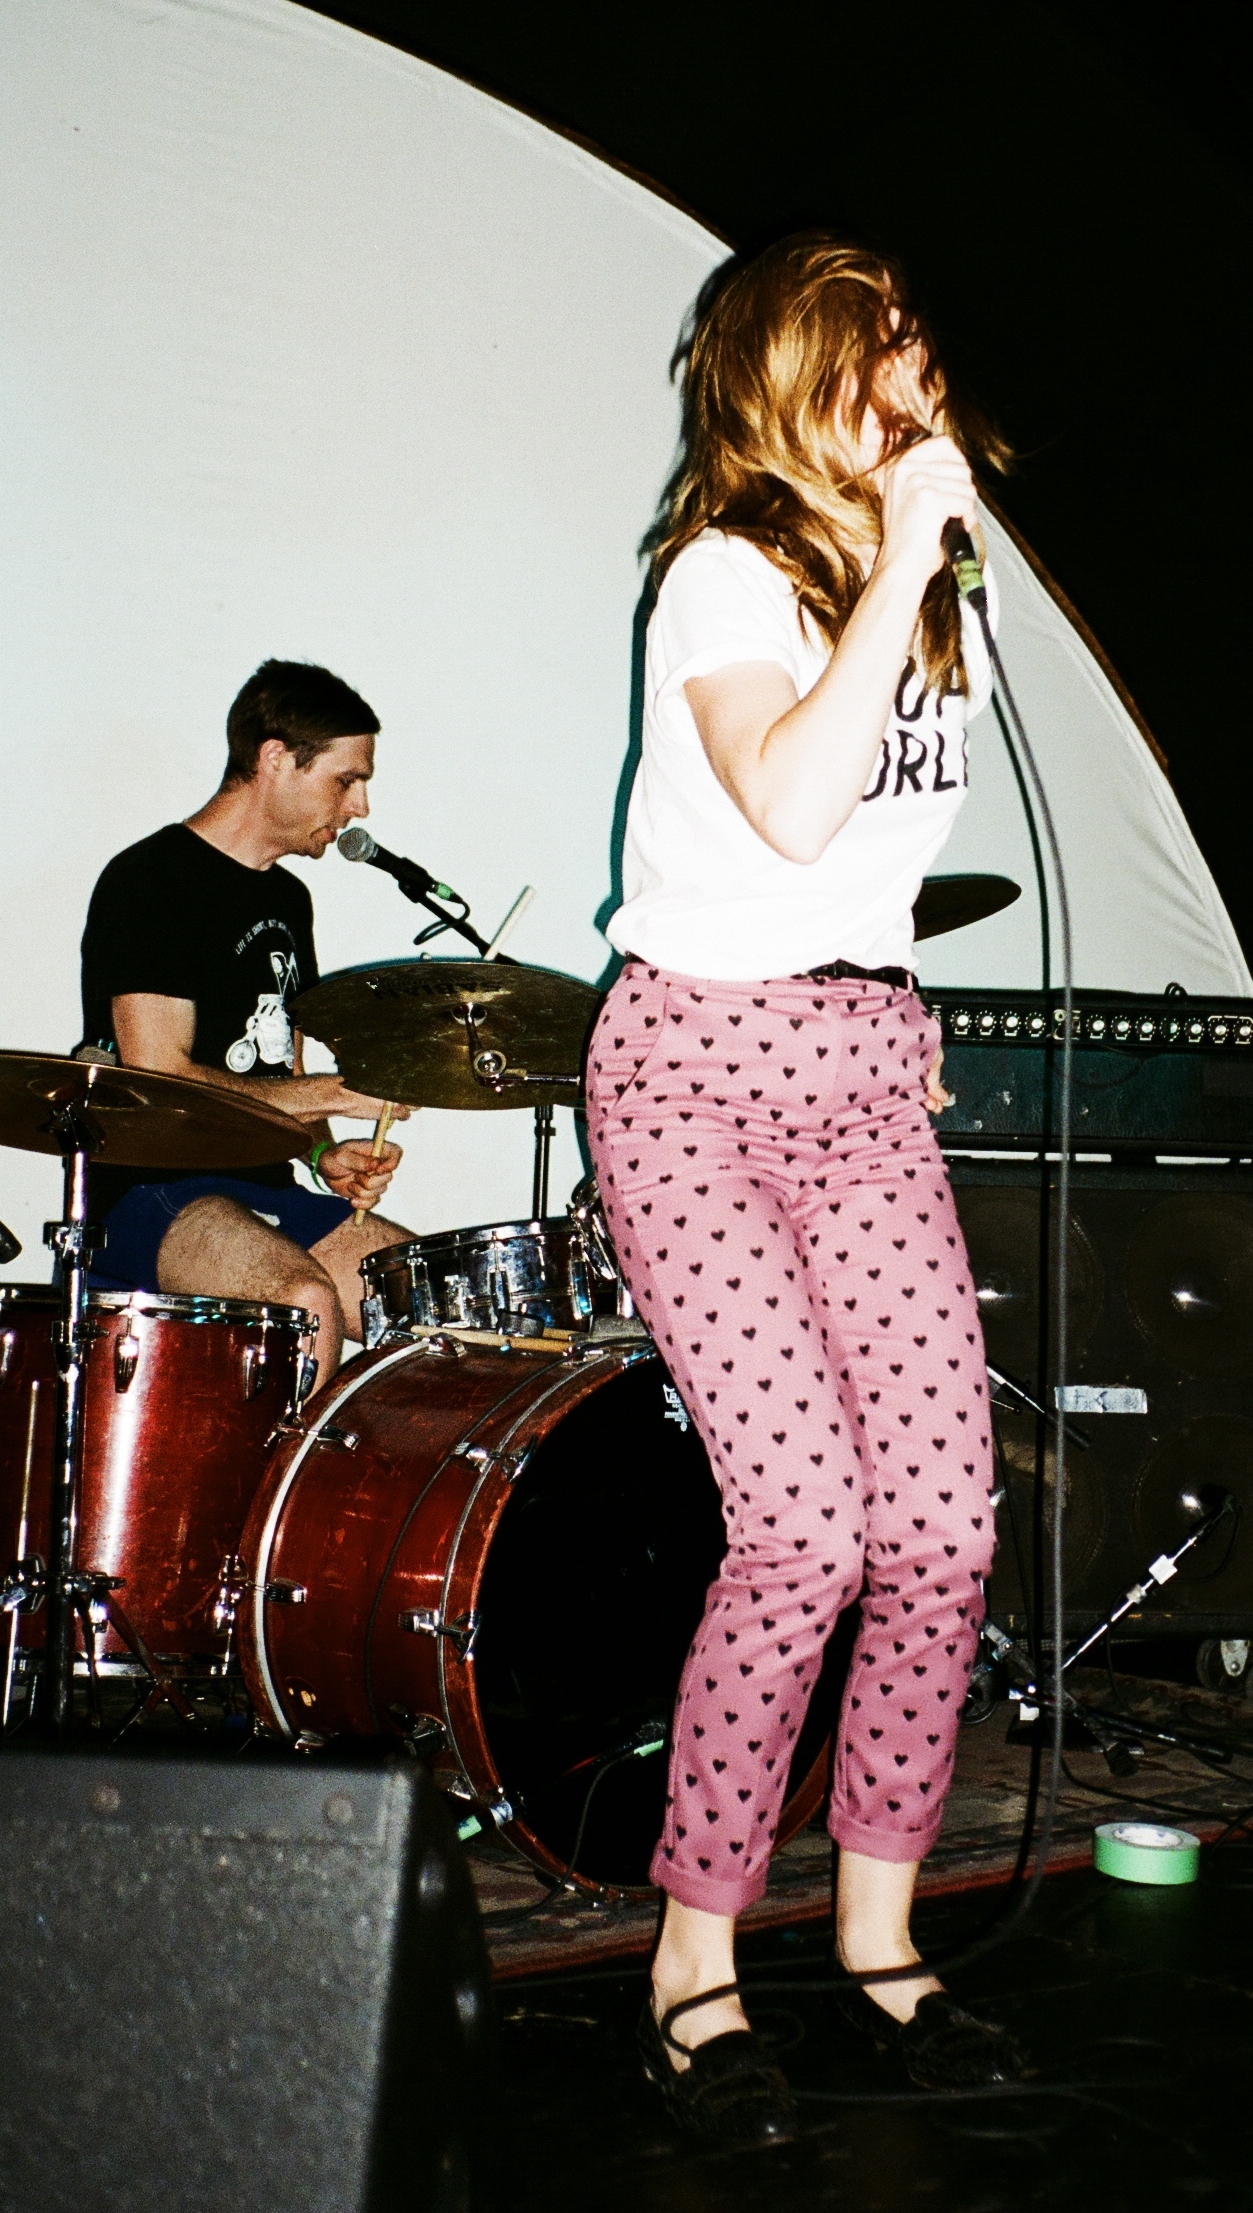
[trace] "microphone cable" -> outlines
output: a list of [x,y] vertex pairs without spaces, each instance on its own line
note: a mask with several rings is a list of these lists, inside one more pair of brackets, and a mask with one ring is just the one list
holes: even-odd
[[[1069,898],[1057,830],[1040,769],[991,628],[986,586],[972,541],[960,522],[950,522],[942,537],[959,592],[977,617],[993,680],[993,704],[1023,806],[1035,864],[1045,997],[1051,990],[1050,870],[1055,885],[1063,1018],[1057,1124],[1057,1211],[1060,1227],[1051,1283],[1056,1297],[1055,1371],[1060,1385],[1065,1385],[1069,1359],[1069,1225],[1073,1074],[1073,941]],[[1000,1946],[1018,1929],[1033,1906],[1047,1870],[1056,1823],[1064,1765],[1064,1540],[1067,1425],[1057,1408],[1053,1516],[1045,1582],[1044,1619],[1051,1630],[1051,1721],[1047,1782],[1042,1792],[1044,1740],[1038,1731],[1033,1745],[1017,1859],[998,1905],[972,1938],[947,1955],[901,1967],[841,1972],[837,1979],[741,1977],[744,1995],[833,1993],[852,1984],[863,1987],[962,1969]],[[1043,1440],[1036,1461],[1036,1525],[1041,1526],[1046,1463]],[[1047,1286],[1050,1209],[1045,1201],[1042,1226],[1043,1275]],[[1041,1339],[1047,1352],[1050,1306],[1045,1290]],[[1048,1192],[1048,1128],[1042,1133],[1044,1188]],[[1031,2085],[997,2086],[1001,2095],[1029,2095]],[[1042,1401],[1047,1405],[1047,1362],[1042,1362]],[[570,1980],[568,1970],[545,1981]]]
[[[1062,1028],[1056,1135],[1059,1155],[1056,1193],[1057,1249],[1051,1271],[1048,1265],[1050,1206],[1042,1207],[1042,1272],[1047,1286],[1050,1275],[1056,1303],[1054,1366],[1059,1388],[1065,1386],[1069,1361],[1069,1229],[1073,1077],[1073,936],[1069,898],[1057,829],[1041,772],[991,627],[987,589],[973,542],[962,524],[954,519],[945,527],[942,544],[959,592],[977,618],[993,681],[993,704],[1023,806],[1035,864],[1045,996],[1051,991],[1050,873],[1055,893],[1061,975]],[[1054,1493],[1041,1636],[1051,1630],[1050,1709],[1047,1780],[1042,1791],[1044,1741],[1038,1730],[1033,1746],[1018,1853],[1004,1895],[980,1932],[947,1956],[909,1966],[843,1973],[831,1982],[745,1980],[744,1993],[836,1991],[850,1983],[863,1987],[964,1968],[1005,1942],[1030,1912],[1045,1876],[1056,1826],[1064,1766],[1064,1549],[1067,1426],[1059,1406],[1055,1429]],[[1042,1423],[1036,1463],[1037,1554],[1043,1515],[1046,1462]],[[1048,1192],[1049,1128],[1042,1129],[1044,1190]],[[1049,1337],[1049,1299],[1045,1296],[1041,1323],[1043,1344]],[[1047,1406],[1047,1367],[1044,1363],[1041,1397]]]

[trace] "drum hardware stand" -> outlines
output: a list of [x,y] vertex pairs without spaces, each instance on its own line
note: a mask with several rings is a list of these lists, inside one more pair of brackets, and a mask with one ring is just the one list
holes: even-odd
[[75,1573],[71,1578],[74,1608],[81,1626],[86,1657],[93,1726],[102,1726],[95,1643],[102,1626],[101,1613],[121,1638],[150,1679],[151,1690],[142,1700],[142,1711],[151,1712],[165,1700],[185,1722],[194,1728],[201,1726],[198,1716],[148,1647],[113,1595],[120,1586],[119,1579],[96,1573]]
[[[1157,1725],[1108,1713],[1062,1690],[1063,1721],[1074,1723],[1099,1747],[1114,1775],[1134,1775],[1146,1739],[1170,1747],[1203,1748],[1209,1757],[1230,1760],[1230,1746],[1195,1732],[1164,1729]],[[1203,1516],[1173,1552],[1159,1555],[1109,1612],[1063,1659],[1060,1671],[1063,1675],[1105,1638],[1118,1622],[1177,1574],[1179,1563],[1236,1513],[1236,1500],[1226,1492],[1206,1511],[1202,1495],[1192,1494]],[[1051,1722],[1056,1710],[1050,1690],[1037,1682],[1032,1658],[1020,1644],[990,1621],[984,1624],[980,1635],[1011,1680],[1009,1696],[1019,1706],[1018,1724],[1043,1727]]]
[[221,1656],[211,1664],[210,1675],[225,1678],[231,1671],[237,1610],[247,1594],[248,1586],[243,1562],[238,1554],[231,1553],[224,1556],[220,1567],[218,1593],[213,1612],[214,1627],[225,1633],[225,1643]]
[[535,1140],[532,1199],[532,1219],[545,1220],[548,1211],[551,1149],[554,1130],[554,1107],[550,1104],[536,1107],[534,1112]]
[[77,1601],[74,1554],[76,1538],[78,1483],[81,1461],[85,1376],[89,1345],[87,1279],[91,1253],[102,1243],[101,1233],[87,1221],[87,1173],[89,1157],[100,1139],[72,1103],[53,1109],[51,1128],[64,1157],[63,1219],[45,1224],[44,1239],[61,1264],[62,1313],[53,1333],[57,1370],[54,1419],[54,1447],[49,1516],[49,1557],[46,1591],[48,1609],[42,1680],[35,1702],[43,1725],[62,1739],[69,1733],[73,1708],[73,1648]]

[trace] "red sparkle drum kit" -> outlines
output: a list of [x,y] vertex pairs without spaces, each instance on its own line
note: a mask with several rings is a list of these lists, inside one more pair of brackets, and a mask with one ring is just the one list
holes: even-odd
[[[303,1154],[308,1132],[252,1095],[118,1066],[105,1057],[0,1053],[0,1143],[63,1157],[63,1219],[47,1226],[57,1285],[0,1285],[0,1726],[67,1734],[82,1718],[104,1731],[103,1691],[121,1682],[131,1694],[125,1725],[167,1702],[191,1730],[203,1726],[204,1686],[217,1684],[255,1729],[307,1753],[348,1740],[425,1757],[460,1808],[463,1834],[493,1824],[545,1874],[603,1898],[643,1887],[663,1813],[667,1738],[679,1674],[725,1544],[716,1487],[699,1436],[629,1300],[590,1178],[556,1219],[546,1209],[553,1105],[578,1102],[582,1050],[599,998],[584,982],[506,960],[416,959],[328,978],[296,1004],[299,1027],[330,1045],[353,1088],[410,1106],[535,1107],[536,1159],[531,1218],[412,1239],[363,1263],[363,1350],[316,1390],[316,1319],[298,1310],[225,1299],[89,1291],[88,1163],[235,1171]],[[812,1816],[823,1794],[835,1683],[815,1697],[792,1762],[780,1838]]]

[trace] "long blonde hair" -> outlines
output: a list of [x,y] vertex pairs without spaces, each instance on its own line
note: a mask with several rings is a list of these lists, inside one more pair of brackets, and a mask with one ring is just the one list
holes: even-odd
[[[683,453],[649,542],[656,584],[682,548],[710,526],[754,541],[791,580],[801,606],[834,647],[850,617],[881,534],[881,496],[867,476],[853,473],[840,439],[841,416],[856,437],[872,400],[885,425],[887,457],[934,430],[945,430],[974,462],[1004,471],[1011,458],[1009,446],[975,406],[949,392],[929,330],[910,301],[903,274],[890,260],[815,230],[794,235],[711,280],[683,348]],[[927,683],[941,692],[965,690],[958,598],[947,566],[932,579],[922,603],[916,652]],[[918,381],[933,410],[931,425],[910,417],[893,399],[892,369],[915,346],[918,350]]]

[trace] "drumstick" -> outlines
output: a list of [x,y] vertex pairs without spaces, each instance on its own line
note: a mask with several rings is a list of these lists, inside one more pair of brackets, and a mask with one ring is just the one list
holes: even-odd
[[525,886],[509,910],[483,955],[484,960],[494,959],[506,939],[529,906],[535,895],[534,887]]
[[[376,1160],[380,1158],[395,1112],[395,1103],[385,1101],[382,1113],[376,1123],[371,1148],[371,1159]],[[354,1211],[353,1222],[355,1227],[360,1228],[365,1222],[368,1209],[358,1208]]]

